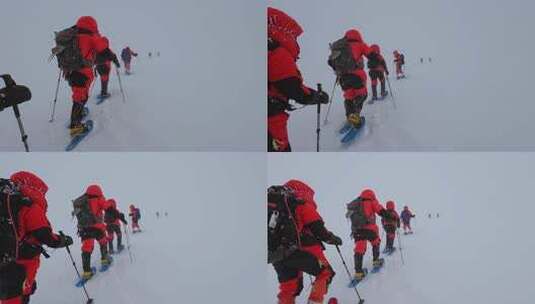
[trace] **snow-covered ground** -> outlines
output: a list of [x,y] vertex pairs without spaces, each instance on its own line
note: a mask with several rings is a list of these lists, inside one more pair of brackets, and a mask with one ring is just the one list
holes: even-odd
[[[62,151],[67,143],[68,133],[65,126],[69,118],[71,105],[70,90],[66,82],[62,81],[57,104],[56,119],[52,124],[48,122],[58,76],[57,64],[46,62],[53,44],[54,32],[73,25],[79,16],[92,14],[97,20],[101,34],[109,37],[112,49],[118,54],[127,44],[140,55],[133,60],[133,76],[122,76],[128,102],[122,103],[115,71],[111,74],[110,89],[114,96],[103,105],[95,106],[95,96],[100,92],[100,78],[94,83],[91,97],[88,103],[95,126],[94,132],[76,150],[85,151],[156,151],[175,150],[198,151],[265,151],[265,124],[265,108],[259,100],[265,93],[265,37],[265,6],[262,2],[233,0],[224,2],[187,0],[178,2],[169,0],[148,1],[134,0],[76,2],[61,0],[48,2],[33,2],[17,1],[3,4],[0,13],[0,28],[4,29],[0,59],[0,74],[10,73],[18,83],[29,86],[33,94],[32,101],[21,106],[22,116],[29,137],[30,149],[37,151]],[[10,108],[0,114],[0,150],[23,151],[17,123]],[[153,53],[153,59],[148,59],[148,51]],[[161,57],[155,57],[157,51],[161,52]]]
[[[294,1],[272,0],[269,4],[286,12],[297,20],[305,31],[299,39],[301,50],[299,65],[306,84],[314,88],[321,82],[330,95],[335,79],[334,74],[326,63],[329,52],[328,43],[340,38],[349,28],[358,28],[366,42],[379,44],[390,68],[392,87],[397,108],[390,99],[381,104],[365,105],[364,111],[368,124],[361,137],[351,147],[342,147],[336,134],[344,119],[343,99],[340,88],[336,90],[328,125],[322,126],[321,151],[420,151],[481,150],[485,151],[534,150],[535,141],[530,128],[535,107],[529,96],[534,65],[530,59],[535,51],[535,43],[528,38],[534,24],[532,13],[535,3],[527,1],[452,1],[426,0],[392,1],[376,0],[354,1],[346,0],[326,2],[317,0],[310,1],[298,0]],[[316,107],[310,107],[292,113],[289,124],[290,140],[294,151],[314,151],[316,144]],[[392,51],[396,48],[405,54],[407,80],[395,81]],[[419,64],[420,57],[433,59],[432,63]],[[322,106],[322,121],[327,111],[327,106]]]
[[[353,242],[349,237],[350,227],[344,216],[346,203],[357,196],[363,188],[372,187],[383,204],[388,200],[395,200],[398,211],[406,204],[417,214],[412,223],[415,234],[401,237],[405,266],[401,262],[399,251],[386,259],[385,268],[378,274],[373,274],[359,286],[359,291],[367,303],[505,303],[531,303],[535,293],[529,282],[535,268],[530,261],[535,245],[532,235],[533,193],[533,172],[535,168],[535,153],[376,153],[342,154],[324,153],[320,154],[269,155],[268,184],[280,184],[292,178],[300,179],[310,184],[316,191],[316,200],[327,227],[345,240],[341,252],[353,272]],[[337,273],[329,290],[329,296],[338,297],[340,303],[357,303],[354,291],[346,287],[348,278],[341,261],[334,247],[327,245],[326,255]],[[276,274],[269,265],[267,274],[270,295],[265,303],[275,303],[277,289]],[[310,282],[305,276],[305,287],[298,303],[306,303]],[[371,266],[371,249],[369,245],[364,266]],[[382,249],[385,237],[381,228]],[[432,220],[427,217],[428,213],[434,214]],[[440,218],[434,216],[438,211]]]
[[[71,221],[72,199],[81,194],[90,183],[101,183],[106,198],[115,198],[123,212],[133,202],[142,212],[141,227],[145,232],[130,236],[133,260],[131,264],[126,250],[118,256],[108,272],[99,274],[86,285],[96,303],[136,304],[148,303],[258,303],[258,298],[264,298],[266,287],[264,278],[265,237],[259,219],[265,220],[264,210],[254,203],[265,195],[265,156],[254,153],[224,153],[219,155],[203,153],[79,153],[75,154],[55,153],[1,153],[0,158],[0,176],[5,177],[18,170],[30,170],[41,176],[49,185],[48,200],[48,215],[54,229],[73,236],[75,241],[72,251],[77,263],[81,268],[80,242],[76,235],[75,221]],[[49,250],[51,258],[41,260],[41,267],[37,278],[38,288],[31,303],[54,304],[85,303],[81,289],[74,287],[76,275],[65,249]],[[92,262],[98,266],[100,255],[96,245]],[[168,217],[156,218],[156,211],[169,213]]]

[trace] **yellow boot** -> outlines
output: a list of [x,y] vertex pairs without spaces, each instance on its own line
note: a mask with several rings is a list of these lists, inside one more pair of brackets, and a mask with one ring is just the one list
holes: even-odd
[[73,137],[81,134],[87,130],[83,124],[79,124],[81,125],[74,126],[70,128],[70,133],[71,137]]
[[354,114],[350,114],[347,118],[348,122],[349,123],[355,127],[355,128],[359,128],[360,127],[362,122],[359,114],[353,113]]
[[91,272],[86,272],[85,270],[82,274],[82,279],[87,280],[91,279],[94,274],[94,273],[90,271]]

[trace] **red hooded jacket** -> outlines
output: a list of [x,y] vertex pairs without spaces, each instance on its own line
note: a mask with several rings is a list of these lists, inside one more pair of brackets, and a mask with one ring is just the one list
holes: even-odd
[[105,229],[105,224],[103,223],[103,219],[104,213],[107,208],[111,207],[111,203],[105,199],[101,188],[97,185],[90,185],[86,190],[85,194],[88,196],[88,200],[92,214],[99,220],[99,223],[95,224],[93,227],[100,229]]
[[317,211],[317,206],[314,200],[314,193],[313,189],[303,182],[296,180],[290,180],[284,185],[293,190],[297,198],[303,200],[304,204],[297,205],[295,212],[296,222],[301,235],[301,242],[303,246],[321,245],[321,241],[325,241],[331,237],[331,233],[325,228],[323,219]]
[[379,203],[373,191],[369,189],[365,189],[359,196],[360,200],[356,200],[348,205],[350,206],[353,204],[362,204],[363,211],[365,216],[370,223],[361,227],[361,229],[368,229],[373,230],[377,229],[376,220],[376,214],[382,215],[385,211],[384,207]]
[[310,89],[303,84],[303,80],[300,72],[296,64],[300,51],[297,39],[304,31],[295,20],[283,12],[273,8],[268,8],[268,96],[286,102],[291,98],[301,103],[304,97],[310,95]]
[[[44,244],[50,247],[56,248],[60,245],[60,240],[59,236],[53,233],[50,223],[46,215],[47,209],[47,201],[45,196],[49,188],[42,179],[30,172],[25,171],[21,171],[11,175],[10,180],[18,186],[22,195],[30,199],[32,203],[28,206],[22,207],[18,213],[18,227],[17,232],[19,241],[31,245],[40,246]],[[23,250],[21,259],[26,259],[37,258],[41,252],[36,252],[28,253]]]
[[395,209],[395,203],[392,201],[388,201],[386,204],[386,208],[388,213],[390,214],[390,218],[388,219],[384,218],[383,217],[381,221],[383,226],[392,226],[399,227],[400,225],[400,219],[399,215]]

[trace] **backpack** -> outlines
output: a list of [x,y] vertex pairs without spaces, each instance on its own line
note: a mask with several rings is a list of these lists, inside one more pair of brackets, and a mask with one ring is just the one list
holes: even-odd
[[398,218],[398,217],[395,210],[391,210],[385,209],[386,212],[390,215],[390,219],[386,220],[388,219],[383,218],[382,220],[383,226],[397,226]]
[[359,197],[348,204],[347,203],[347,208],[346,217],[351,220],[352,227],[352,231],[355,232],[363,227],[363,226],[374,223],[374,216],[367,217],[364,212],[363,199]]
[[136,209],[135,213],[138,221],[139,219],[140,221],[141,217],[140,209],[136,208]]
[[126,48],[124,48],[121,53],[121,57],[123,60],[124,61],[130,61],[131,59],[131,55],[128,49]]
[[367,65],[368,69],[374,69],[378,68],[381,64],[379,54],[375,53],[371,53],[368,57]]
[[275,263],[280,261],[287,257],[296,251],[300,245],[300,241],[295,220],[295,207],[300,203],[290,189],[284,186],[271,186],[268,190],[268,238],[268,263]]
[[23,197],[18,188],[14,183],[7,179],[0,179],[0,270],[6,266],[16,261],[19,256],[19,251],[21,244],[17,235],[19,225],[18,220],[18,214],[21,208],[25,206],[30,206],[32,202],[27,198]]
[[330,49],[330,54],[328,60],[328,64],[334,69],[335,73],[339,76],[349,73],[359,68],[360,66],[353,56],[350,47],[349,43],[345,37],[334,42],[329,45]]
[[85,228],[93,226],[99,222],[96,216],[92,212],[89,204],[89,200],[88,195],[84,194],[72,201],[73,205],[73,213],[72,211],[73,216],[76,216],[78,224],[78,228]]
[[109,208],[105,210],[104,218],[104,222],[107,224],[111,224],[113,223],[118,219],[119,219],[120,214],[119,213],[116,209],[113,208]]
[[55,56],[57,59],[59,68],[61,69],[66,73],[79,70],[85,67],[90,67],[94,64],[83,57],[80,49],[78,45],[78,38],[79,32],[78,27],[74,26],[55,33],[55,40],[56,46],[52,50],[52,54],[50,58],[51,59]]
[[400,59],[401,65],[404,65],[405,64],[404,59],[404,55],[402,54],[400,54]]

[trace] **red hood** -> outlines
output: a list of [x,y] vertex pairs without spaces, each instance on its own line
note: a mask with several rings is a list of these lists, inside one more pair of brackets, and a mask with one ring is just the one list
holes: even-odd
[[372,51],[373,52],[379,54],[380,54],[380,47],[376,44],[371,45],[370,47]]
[[114,209],[117,209],[117,205],[115,200],[113,199],[109,199],[108,202]]
[[377,200],[374,191],[370,189],[364,189],[360,195],[361,198],[371,200]]
[[351,29],[346,32],[344,37],[349,41],[356,42],[363,42],[362,36],[361,35],[359,31],[355,29]]
[[388,201],[386,204],[386,208],[389,210],[395,210],[395,203],[392,201]]
[[32,202],[38,204],[45,210],[47,209],[47,202],[45,196],[48,190],[48,187],[44,181],[36,175],[30,172],[25,171],[21,171],[14,174],[9,179],[14,182],[19,188],[22,194],[32,200]]
[[318,207],[317,206],[314,200],[314,197],[315,193],[313,189],[305,183],[301,181],[297,180],[291,180],[287,182],[286,181],[285,185],[293,190],[298,198],[305,200],[306,203],[310,203],[311,204],[316,208]]
[[89,196],[96,197],[104,197],[101,187],[98,185],[90,185],[87,189],[85,193]]
[[76,27],[89,31],[92,33],[98,33],[98,26],[96,21],[93,17],[89,16],[83,16],[78,19],[78,20],[76,24]]
[[285,13],[275,8],[268,7],[267,22],[268,38],[278,42],[282,47],[289,51],[296,61],[300,52],[300,48],[297,42],[297,38],[303,33],[303,30],[299,24],[291,17]]

